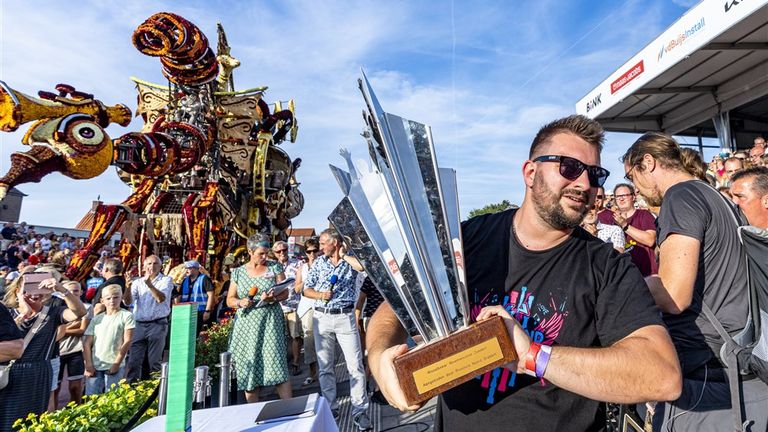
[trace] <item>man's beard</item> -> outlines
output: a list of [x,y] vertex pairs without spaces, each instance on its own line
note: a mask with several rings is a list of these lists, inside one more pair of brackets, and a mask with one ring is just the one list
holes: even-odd
[[655,188],[651,191],[652,195],[641,194],[646,202],[647,205],[653,207],[660,207],[663,201],[663,197],[658,187],[653,187]]
[[[587,206],[589,199],[589,193],[585,191],[581,191],[574,189],[564,189],[558,195],[548,187],[542,176],[535,176],[532,189],[532,201],[537,214],[548,224],[552,227],[558,230],[564,230],[573,229],[579,226],[584,218],[588,210]],[[569,216],[561,204],[561,199],[566,195],[577,196],[584,200],[584,210],[574,216]]]

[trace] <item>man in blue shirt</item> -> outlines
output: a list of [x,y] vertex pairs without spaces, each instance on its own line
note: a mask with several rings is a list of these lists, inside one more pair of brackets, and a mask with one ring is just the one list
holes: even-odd
[[322,394],[329,402],[335,417],[338,416],[338,403],[336,399],[336,380],[334,370],[335,341],[341,346],[350,376],[350,392],[353,409],[353,421],[361,431],[371,429],[371,423],[366,413],[369,403],[366,387],[366,382],[362,351],[354,311],[358,294],[357,273],[363,269],[358,260],[345,254],[342,237],[334,229],[327,229],[320,234],[320,246],[323,256],[316,259],[309,271],[305,282],[303,296],[316,300],[313,320],[315,345],[319,369],[319,381]]

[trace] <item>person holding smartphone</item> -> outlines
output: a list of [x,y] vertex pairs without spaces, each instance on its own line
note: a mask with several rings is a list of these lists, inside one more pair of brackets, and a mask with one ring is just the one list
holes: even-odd
[[[38,414],[45,412],[48,406],[52,377],[52,372],[49,360],[53,349],[57,328],[61,325],[78,319],[86,314],[86,310],[80,299],[65,288],[49,273],[26,273],[17,278],[8,289],[16,292],[16,307],[12,312],[16,325],[24,336],[31,332],[32,336],[21,357],[11,367],[9,382],[4,391],[4,396],[0,401],[0,430],[10,430],[15,420],[31,413]],[[54,292],[58,292],[64,300],[64,305],[59,304],[46,306]]]

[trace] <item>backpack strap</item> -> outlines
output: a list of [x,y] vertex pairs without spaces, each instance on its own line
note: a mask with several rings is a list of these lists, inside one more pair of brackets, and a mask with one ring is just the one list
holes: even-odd
[[751,420],[743,420],[743,415],[741,407],[740,380],[738,354],[743,348],[737,344],[724,328],[711,309],[702,300],[702,310],[707,318],[716,330],[724,342],[720,352],[720,360],[726,365],[726,373],[728,378],[732,409],[733,421],[732,425],[735,432],[746,432]]

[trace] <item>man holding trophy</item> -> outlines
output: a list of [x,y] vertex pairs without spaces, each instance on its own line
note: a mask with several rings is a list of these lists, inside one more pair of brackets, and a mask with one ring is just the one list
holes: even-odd
[[[496,368],[440,394],[434,430],[594,430],[605,426],[605,406],[599,402],[630,403],[676,399],[681,391],[681,373],[673,345],[641,275],[628,256],[619,253],[578,227],[594,200],[597,188],[602,186],[609,173],[599,166],[604,134],[599,124],[582,116],[572,116],[549,123],[538,132],[522,170],[526,193],[521,209],[477,217],[461,224],[470,317],[481,322],[496,315],[503,318],[518,361]],[[403,328],[404,318],[396,314],[388,301],[373,316],[367,335],[369,365],[387,400],[402,411],[419,409],[403,391],[396,359],[406,354],[407,330]]]

